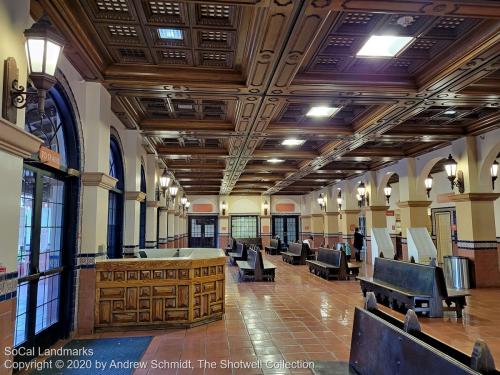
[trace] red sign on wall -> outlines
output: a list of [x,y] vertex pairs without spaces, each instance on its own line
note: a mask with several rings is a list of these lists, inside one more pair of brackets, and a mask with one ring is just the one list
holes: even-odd
[[60,167],[60,154],[46,147],[42,146],[40,146],[39,153],[39,157],[41,162],[45,164],[53,167],[59,169]]
[[394,210],[387,210],[386,212],[386,216],[395,216],[395,214]]

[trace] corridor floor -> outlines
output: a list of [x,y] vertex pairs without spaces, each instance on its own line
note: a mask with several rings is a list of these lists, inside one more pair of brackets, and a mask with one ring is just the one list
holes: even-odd
[[[175,361],[182,360],[191,360],[195,369],[187,370],[137,370],[135,374],[241,374],[296,373],[311,374],[309,369],[286,370],[282,368],[238,369],[207,368],[206,365],[199,366],[198,360],[219,361],[254,361],[259,360],[272,362],[306,360],[348,360],[354,306],[362,306],[363,302],[358,281],[327,281],[309,273],[307,266],[293,266],[285,263],[277,256],[265,256],[277,266],[275,282],[238,282],[237,267],[227,266],[226,291],[226,312],[223,320],[187,330],[135,332],[126,335],[155,335],[142,361],[161,360]],[[441,319],[420,318],[424,331],[470,354],[475,338],[483,338],[489,345],[499,366],[500,359],[500,289],[495,289],[473,290],[462,320],[458,319],[450,311]],[[116,333],[101,333],[92,337],[116,336]],[[401,319],[402,314],[393,313]]]

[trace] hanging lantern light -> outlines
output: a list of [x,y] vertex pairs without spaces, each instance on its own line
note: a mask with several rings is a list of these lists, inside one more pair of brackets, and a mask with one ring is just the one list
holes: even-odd
[[495,160],[492,165],[490,169],[491,176],[492,182],[492,188],[494,191],[495,187],[495,182],[498,176],[499,163]]
[[433,179],[431,175],[430,175],[425,179],[424,183],[425,185],[428,198],[430,198],[430,192],[432,188],[433,183]]
[[384,193],[387,200],[388,205],[389,203],[389,202],[391,195],[392,189],[391,185],[387,184],[386,188],[385,186],[384,189]]

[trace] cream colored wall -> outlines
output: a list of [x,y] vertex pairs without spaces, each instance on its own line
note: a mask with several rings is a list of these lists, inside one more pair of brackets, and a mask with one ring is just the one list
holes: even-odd
[[[219,195],[186,195],[191,203],[191,205],[188,211],[188,214],[196,214],[203,215],[201,214],[212,215],[219,215]],[[213,208],[212,212],[203,213],[197,212],[193,212],[193,204],[211,204]]]
[[250,215],[260,215],[262,207],[262,197],[260,196],[231,195],[227,197],[226,202],[228,206],[228,214],[233,215],[241,214]]
[[[0,173],[2,177],[0,183],[0,236],[1,240],[0,257],[0,263],[7,267],[7,272],[12,272],[16,270],[17,257],[20,210],[19,204],[20,200],[22,179],[22,158],[17,157],[0,150]],[[0,2],[0,83],[3,88],[4,66],[4,60],[9,57],[15,57],[19,71],[19,84],[26,86],[26,74],[27,70],[25,56],[23,31],[30,26],[29,9],[29,0],[9,0]],[[24,129],[24,110],[19,110],[16,125]],[[3,99],[3,90],[0,90],[0,104]]]

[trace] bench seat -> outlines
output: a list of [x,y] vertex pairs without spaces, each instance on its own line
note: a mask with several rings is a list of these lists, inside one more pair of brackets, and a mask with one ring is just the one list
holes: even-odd
[[267,260],[263,260],[261,251],[256,247],[251,247],[248,251],[246,261],[242,260],[237,260],[236,263],[239,268],[240,275],[240,279],[246,280],[249,279],[255,281],[260,281],[265,280],[274,281],[275,276],[275,272],[276,266]]
[[270,245],[265,247],[265,251],[267,254],[274,255],[278,255],[280,252],[282,247],[282,243],[280,239],[271,239],[270,241]]
[[315,260],[307,260],[308,265],[309,264],[312,264],[317,265],[324,268],[338,268],[338,267],[327,263]]
[[328,279],[332,277],[341,280],[347,280],[352,276],[356,276],[359,272],[359,266],[353,265],[349,269],[345,253],[343,251],[339,250],[324,248],[319,248],[317,254],[316,260],[307,260],[307,264],[309,265],[309,271],[318,276]]
[[291,264],[300,265],[306,264],[307,254],[307,249],[305,244],[295,243],[290,243],[287,251],[281,251],[282,259],[284,261]]

